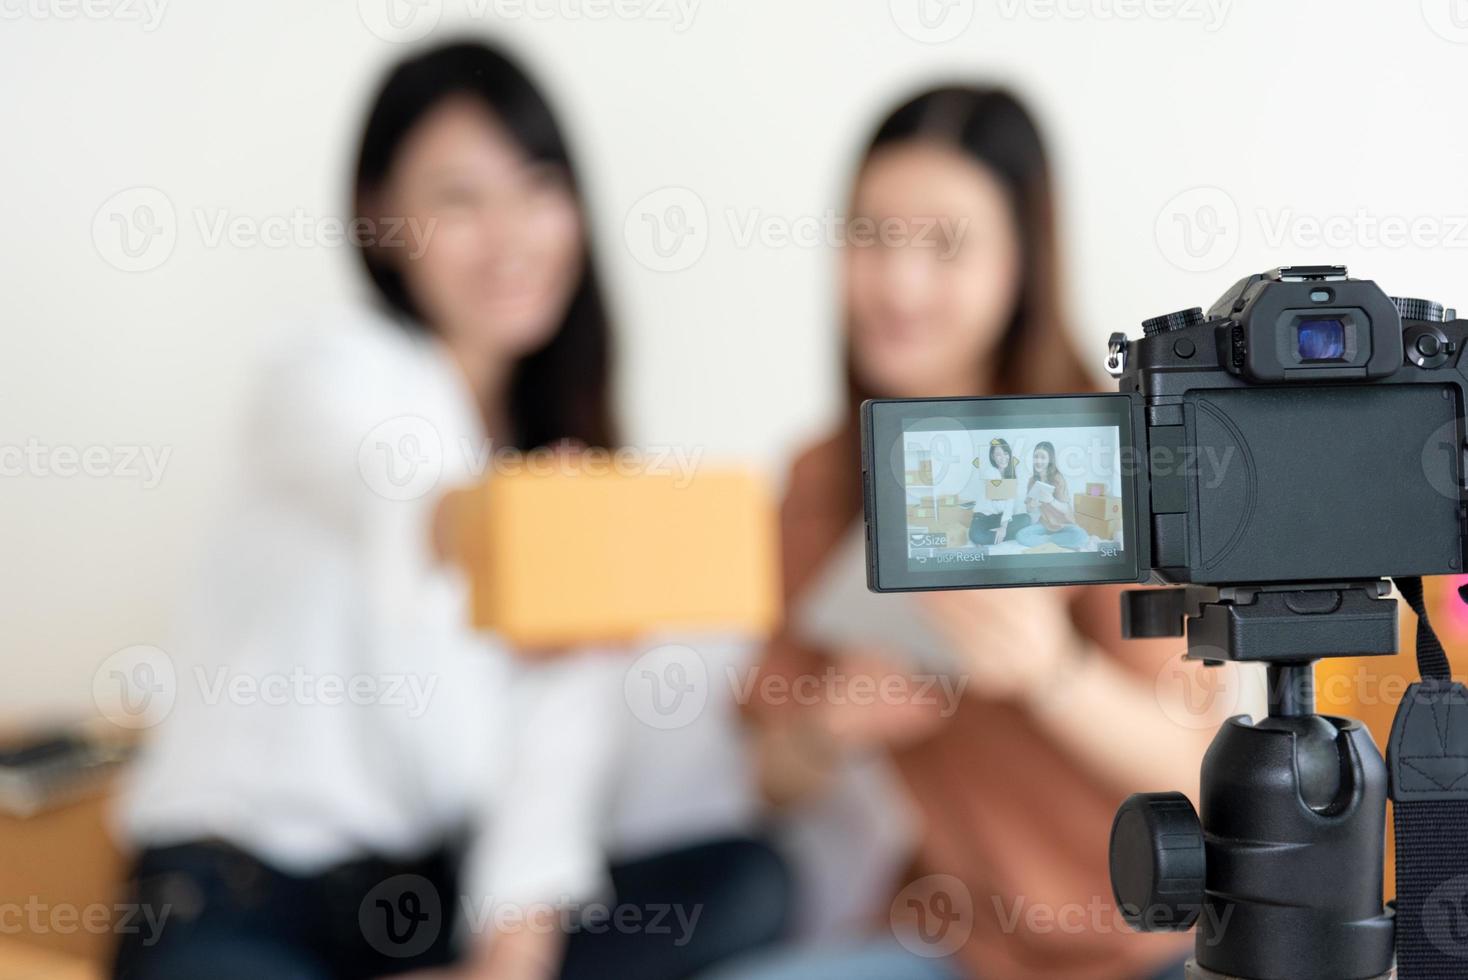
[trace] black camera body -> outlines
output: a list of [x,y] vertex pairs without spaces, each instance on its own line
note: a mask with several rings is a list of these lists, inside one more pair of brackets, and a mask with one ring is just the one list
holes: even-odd
[[[1421,894],[1441,876],[1417,859],[1405,885],[1419,900],[1395,911],[1382,905],[1382,861],[1389,770],[1364,725],[1315,713],[1313,664],[1323,657],[1386,655],[1397,650],[1398,616],[1386,579],[1393,578],[1419,614],[1419,656],[1434,721],[1400,751],[1443,755],[1452,698],[1466,699],[1427,624],[1420,577],[1464,572],[1468,323],[1432,301],[1389,297],[1374,282],[1350,279],[1342,266],[1296,266],[1245,277],[1206,312],[1196,307],[1145,321],[1140,341],[1113,334],[1106,368],[1120,383],[1117,395],[868,401],[861,408],[869,586],[876,592],[1111,582],[1160,583],[1178,587],[1124,592],[1121,623],[1126,637],[1187,637],[1187,658],[1211,664],[1233,661],[1266,664],[1269,714],[1227,720],[1203,760],[1199,810],[1178,793],[1135,794],[1124,803],[1112,828],[1111,872],[1118,909],[1139,930],[1199,930],[1189,980],[1387,980],[1399,932],[1414,964],[1430,946]],[[1441,815],[1428,814],[1413,825],[1442,838]],[[1411,811],[1397,796],[1399,832]]]
[[1148,320],[1141,341],[1113,336],[1108,367],[1119,376],[1119,389],[1142,397],[1145,411],[1147,495],[1137,509],[1149,522],[1152,567],[1158,581],[1197,584],[1300,582],[1455,573],[1464,568],[1464,409],[1468,386],[1462,360],[1468,326],[1431,301],[1389,298],[1374,282],[1348,279],[1343,266],[1281,268],[1239,280],[1205,313],[1196,308]]
[[1465,569],[1465,407],[1468,403],[1468,324],[1433,302],[1389,297],[1372,281],[1350,279],[1342,266],[1295,266],[1245,277],[1205,313],[1198,307],[1145,321],[1141,340],[1113,334],[1106,367],[1118,380],[1119,394],[1001,398],[880,400],[862,406],[869,585],[876,591],[1120,582],[1219,585],[1331,582],[1456,573]]

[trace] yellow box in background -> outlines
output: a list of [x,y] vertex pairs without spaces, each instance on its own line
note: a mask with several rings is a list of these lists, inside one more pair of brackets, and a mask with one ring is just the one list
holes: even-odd
[[1073,499],[1074,510],[1077,514],[1103,521],[1119,520],[1122,516],[1122,501],[1120,497],[1110,496],[1100,496],[1084,494],[1074,494]]
[[676,630],[766,633],[779,616],[778,533],[772,493],[757,475],[736,469],[709,469],[689,476],[573,472],[501,474],[455,498],[455,515],[461,554],[472,583],[474,625],[500,633],[512,643],[533,647],[632,641],[650,633]]

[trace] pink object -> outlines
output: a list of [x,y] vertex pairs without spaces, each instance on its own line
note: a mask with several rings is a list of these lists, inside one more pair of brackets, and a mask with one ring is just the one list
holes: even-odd
[[[1457,595],[1457,588],[1461,585],[1468,584],[1468,577],[1459,576],[1451,579],[1451,583],[1444,591],[1444,602],[1448,621],[1460,635],[1468,634],[1468,604],[1459,599]],[[1438,615],[1438,610],[1434,609],[1429,611],[1429,615]]]

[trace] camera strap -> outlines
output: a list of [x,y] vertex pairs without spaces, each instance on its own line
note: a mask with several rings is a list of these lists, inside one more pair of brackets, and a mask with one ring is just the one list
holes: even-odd
[[[1421,679],[1409,687],[1395,716],[1387,752],[1391,798],[1394,804],[1396,868],[1396,945],[1399,980],[1459,980],[1468,975],[1468,687],[1453,681],[1448,657],[1428,618],[1421,578],[1397,578],[1394,584],[1417,616],[1417,658]],[[1467,585],[1459,593],[1468,602]]]

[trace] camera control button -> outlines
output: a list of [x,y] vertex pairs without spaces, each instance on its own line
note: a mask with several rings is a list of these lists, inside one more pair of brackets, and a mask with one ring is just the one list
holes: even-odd
[[1418,367],[1425,369],[1433,369],[1441,367],[1447,363],[1451,354],[1455,353],[1454,346],[1439,327],[1433,326],[1419,325],[1408,328],[1405,339],[1407,360]]

